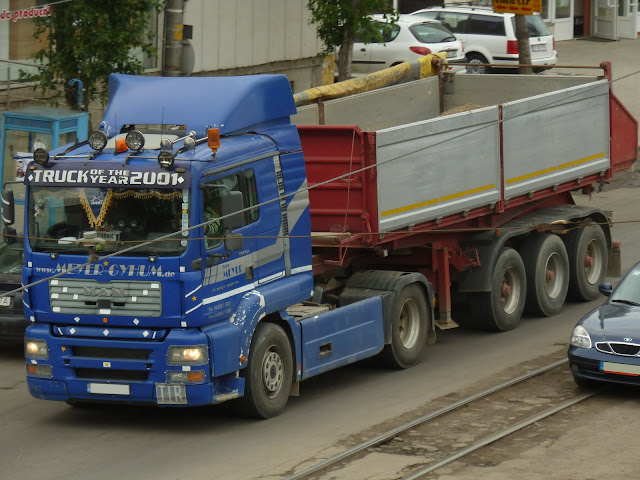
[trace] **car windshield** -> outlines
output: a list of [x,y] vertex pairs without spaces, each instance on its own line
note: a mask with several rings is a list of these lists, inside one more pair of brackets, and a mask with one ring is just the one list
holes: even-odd
[[[550,36],[553,34],[551,32],[539,15],[527,15],[526,17],[527,25],[530,37],[546,36]],[[511,17],[512,22],[514,31],[516,30],[515,21],[515,16]]]
[[439,23],[425,23],[423,24],[418,24],[410,26],[410,30],[415,38],[422,43],[438,43],[454,41],[457,39],[446,27]]
[[640,304],[640,267],[635,267],[623,281],[619,284],[614,293],[610,297],[612,302],[619,302],[635,304]]
[[[30,244],[34,251],[82,254],[89,250],[77,242],[86,232],[95,231],[105,242],[99,246],[100,253],[107,254],[147,242],[188,227],[188,190],[176,189],[150,189],[75,187],[47,187],[33,186],[30,191],[28,205],[28,228]],[[172,238],[152,243],[130,251],[126,255],[139,256],[155,255],[164,256],[179,255],[186,247],[186,239],[180,235]]]

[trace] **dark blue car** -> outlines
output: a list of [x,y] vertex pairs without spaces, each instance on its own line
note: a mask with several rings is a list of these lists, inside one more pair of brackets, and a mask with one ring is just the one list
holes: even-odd
[[572,334],[568,355],[570,366],[575,382],[581,386],[592,386],[598,382],[607,382],[640,385],[640,263],[637,263],[614,289],[607,283],[600,286],[600,292],[609,297],[606,302],[585,316],[575,327]]

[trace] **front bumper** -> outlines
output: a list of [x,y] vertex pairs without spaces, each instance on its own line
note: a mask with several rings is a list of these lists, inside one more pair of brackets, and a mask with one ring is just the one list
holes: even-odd
[[[49,354],[48,360],[26,358],[27,364],[51,365],[51,377],[27,373],[27,385],[32,396],[41,399],[63,401],[73,400],[86,402],[138,404],[161,404],[165,406],[193,406],[217,403],[237,397],[244,392],[244,380],[235,373],[213,378],[213,364],[211,350],[209,364],[198,366],[167,366],[167,353],[171,345],[196,345],[205,344],[211,347],[208,337],[198,329],[177,329],[168,331],[161,339],[150,341],[128,340],[124,339],[74,338],[67,336],[54,335],[49,325],[35,324],[30,326],[25,335],[29,338],[46,340]],[[202,383],[184,384],[184,402],[174,402],[158,401],[158,386],[181,385],[168,383],[167,372],[188,372],[202,369],[205,373],[205,379]]]
[[[586,380],[631,385],[640,385],[640,357],[634,357],[606,354],[598,351],[594,348],[588,349],[573,347],[569,347],[568,356],[571,372],[574,376]],[[619,373],[612,373],[613,369]],[[632,373],[635,369],[639,373]]]

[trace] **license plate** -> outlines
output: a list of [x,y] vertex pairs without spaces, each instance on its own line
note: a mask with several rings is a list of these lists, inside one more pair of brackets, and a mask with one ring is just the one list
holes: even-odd
[[87,386],[87,392],[91,394],[121,395],[130,395],[130,386],[125,384],[110,384],[92,383],[88,383]]
[[9,307],[11,304],[11,297],[0,297],[0,307]]
[[457,50],[449,50],[445,53],[447,53],[447,58],[456,57],[457,55]]
[[532,47],[532,52],[537,52],[546,51],[547,49],[547,48],[546,44],[538,44],[530,46]]
[[157,404],[187,404],[186,389],[184,384],[160,384],[156,383],[156,390]]
[[625,375],[636,376],[640,376],[640,365],[621,364],[617,363],[607,362],[601,362],[601,368],[604,373],[609,373]]

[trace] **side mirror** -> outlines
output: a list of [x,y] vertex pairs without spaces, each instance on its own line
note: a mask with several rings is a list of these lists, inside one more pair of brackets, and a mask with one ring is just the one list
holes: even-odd
[[0,196],[2,204],[1,207],[1,214],[3,222],[7,225],[12,225],[15,221],[15,209],[14,194],[13,190],[7,189],[2,189]]
[[611,283],[604,283],[599,286],[599,292],[607,297],[611,295],[613,288]]
[[222,216],[226,216],[232,214],[230,217],[223,219],[223,224],[226,229],[234,230],[245,225],[244,217],[244,213],[233,214],[244,209],[243,200],[242,192],[236,191],[230,191],[221,197],[221,204]]

